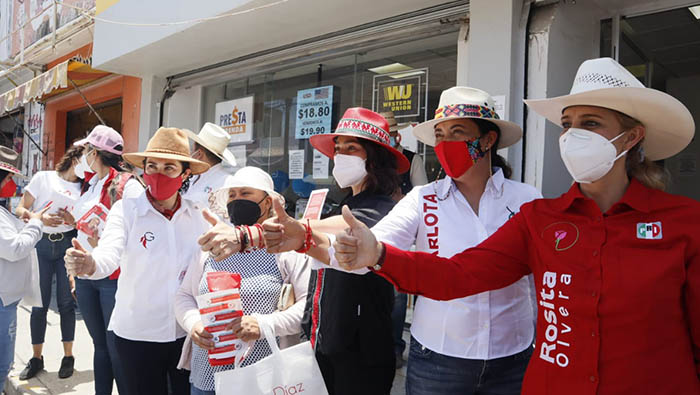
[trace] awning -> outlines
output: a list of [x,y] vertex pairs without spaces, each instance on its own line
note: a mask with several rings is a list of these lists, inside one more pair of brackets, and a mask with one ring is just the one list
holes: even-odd
[[110,73],[92,68],[90,65],[74,60],[67,60],[25,83],[1,95],[0,96],[0,113],[8,112],[20,106],[33,101],[42,101],[48,98],[73,89],[73,84],[68,81],[72,81],[78,87],[89,83],[110,75]]

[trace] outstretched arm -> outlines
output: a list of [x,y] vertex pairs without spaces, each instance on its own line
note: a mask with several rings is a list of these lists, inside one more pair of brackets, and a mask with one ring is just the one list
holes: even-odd
[[518,214],[504,225],[493,235],[476,247],[469,249],[450,258],[444,258],[428,253],[403,251],[388,244],[378,243],[370,231],[358,221],[344,208],[343,213],[350,227],[349,231],[338,235],[335,243],[336,257],[341,265],[349,269],[356,269],[362,267],[371,267],[379,261],[381,268],[377,273],[396,285],[402,292],[417,294],[439,300],[450,300],[504,287],[511,284],[531,272],[528,264],[530,236],[525,224],[522,214]]

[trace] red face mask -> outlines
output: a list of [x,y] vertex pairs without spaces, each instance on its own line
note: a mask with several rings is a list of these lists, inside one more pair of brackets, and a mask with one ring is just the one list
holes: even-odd
[[17,186],[14,181],[13,178],[10,177],[8,181],[5,184],[0,190],[0,198],[7,198],[15,196]]
[[177,176],[173,178],[167,176],[161,173],[148,174],[144,173],[143,178],[146,184],[148,185],[150,193],[156,200],[163,201],[173,196],[180,188],[182,186],[183,180],[181,176]]
[[435,151],[439,161],[448,176],[452,178],[458,178],[464,174],[479,160],[485,155],[487,151],[482,150],[479,142],[479,138],[467,141],[444,141],[435,146]]

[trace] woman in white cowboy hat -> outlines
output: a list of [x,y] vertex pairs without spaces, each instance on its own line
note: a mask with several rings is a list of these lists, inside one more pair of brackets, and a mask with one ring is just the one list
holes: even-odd
[[190,179],[188,188],[182,197],[210,206],[210,208],[215,207],[212,201],[214,193],[222,186],[227,176],[231,174],[232,170],[227,170],[225,166],[235,167],[236,163],[235,156],[227,149],[230,139],[230,135],[221,127],[212,123],[206,122],[197,135],[187,129],[188,136],[194,143],[192,157],[210,165],[209,170]]
[[112,207],[105,228],[98,245],[89,253],[76,239],[66,254],[66,266],[69,272],[92,279],[106,278],[117,269],[121,268],[114,309],[108,327],[116,336],[115,344],[128,394],[167,394],[169,387],[174,394],[189,394],[188,373],[176,368],[186,333],[177,323],[173,308],[175,294],[181,283],[189,264],[200,259],[201,252],[196,243],[197,238],[210,227],[201,213],[203,206],[181,198],[180,191],[184,180],[192,174],[200,174],[210,167],[205,163],[191,158],[186,131],[174,128],[159,128],[150,140],[144,152],[123,154],[123,158],[131,164],[144,170],[143,178],[148,188],[137,196],[126,196]]
[[[0,390],[4,389],[6,379],[14,360],[17,307],[20,300],[24,298],[28,305],[41,307],[41,295],[39,287],[39,273],[37,260],[35,252],[35,246],[42,238],[42,230],[44,226],[52,226],[54,218],[46,212],[52,208],[50,203],[35,212],[26,211],[25,217],[26,223],[16,217],[5,208],[0,206],[0,280],[0,338]],[[13,176],[22,174],[18,167],[20,160],[19,155],[9,148],[0,145],[0,197],[6,198],[14,195],[16,187]]]
[[[453,87],[443,92],[434,119],[416,126],[413,130],[418,140],[433,147],[447,175],[444,179],[414,189],[397,204],[395,208],[371,229],[378,239],[400,248],[408,249],[414,244],[418,250],[446,257],[478,244],[495,231],[526,203],[541,196],[532,186],[509,180],[511,171],[504,159],[497,155],[496,150],[517,143],[522,133],[520,127],[511,122],[498,119],[490,94],[478,89],[466,87]],[[408,394],[475,394],[481,391],[516,395],[520,393],[522,379],[529,360],[534,332],[534,311],[531,282],[526,275],[506,288],[450,301],[439,301],[424,297],[418,298],[413,315],[406,384]],[[268,232],[269,237],[300,237],[303,233],[290,223],[281,235]],[[319,247],[330,246],[321,238]],[[272,245],[282,240],[270,240],[268,244]]]
[[526,102],[531,108],[564,128],[559,139],[562,159],[576,182],[567,193],[556,199],[541,199],[523,206],[520,213],[479,246],[447,258],[407,252],[376,242],[372,234],[347,215],[354,236],[339,236],[336,257],[346,267],[370,267],[406,291],[446,300],[506,286],[527,273],[534,273],[539,308],[536,347],[523,383],[523,394],[700,394],[700,237],[695,228],[700,219],[700,203],[663,192],[662,172],[651,160],[664,159],[681,151],[694,136],[694,120],[681,102],[662,92],[643,87],[633,75],[610,58],[588,60],[579,67],[570,95]]
[[[228,272],[240,274],[242,279],[240,290],[244,316],[233,321],[229,326],[240,340],[255,343],[241,366],[250,365],[271,354],[267,341],[256,342],[261,338],[260,326],[266,325],[277,336],[300,335],[310,271],[307,256],[292,252],[272,254],[262,248],[242,253],[237,253],[218,261],[208,254],[203,256],[202,260],[192,262],[175,299],[175,312],[179,323],[189,334],[180,361],[180,367],[190,370],[191,395],[214,395],[214,373],[234,369],[234,364],[211,366],[207,351],[214,348],[213,335],[206,330],[195,297],[209,292],[207,284],[207,272]],[[232,224],[242,232],[257,231],[256,225],[273,216],[272,199],[284,200],[274,189],[273,180],[267,173],[256,167],[245,167],[225,179],[222,186],[214,195],[214,203],[227,212]],[[293,289],[290,305],[279,311],[278,306],[285,284]]]

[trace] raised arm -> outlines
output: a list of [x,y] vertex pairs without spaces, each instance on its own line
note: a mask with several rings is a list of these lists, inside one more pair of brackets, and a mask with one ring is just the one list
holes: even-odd
[[358,221],[344,207],[343,214],[351,228],[349,232],[339,234],[334,245],[338,262],[347,268],[372,267],[379,261],[382,268],[376,272],[386,278],[404,292],[422,295],[438,300],[450,300],[504,287],[511,284],[531,272],[528,265],[529,249],[529,235],[522,214],[518,214],[505,224],[494,234],[478,246],[465,251],[450,258],[444,258],[428,253],[403,251],[388,244],[378,243],[370,231]]

